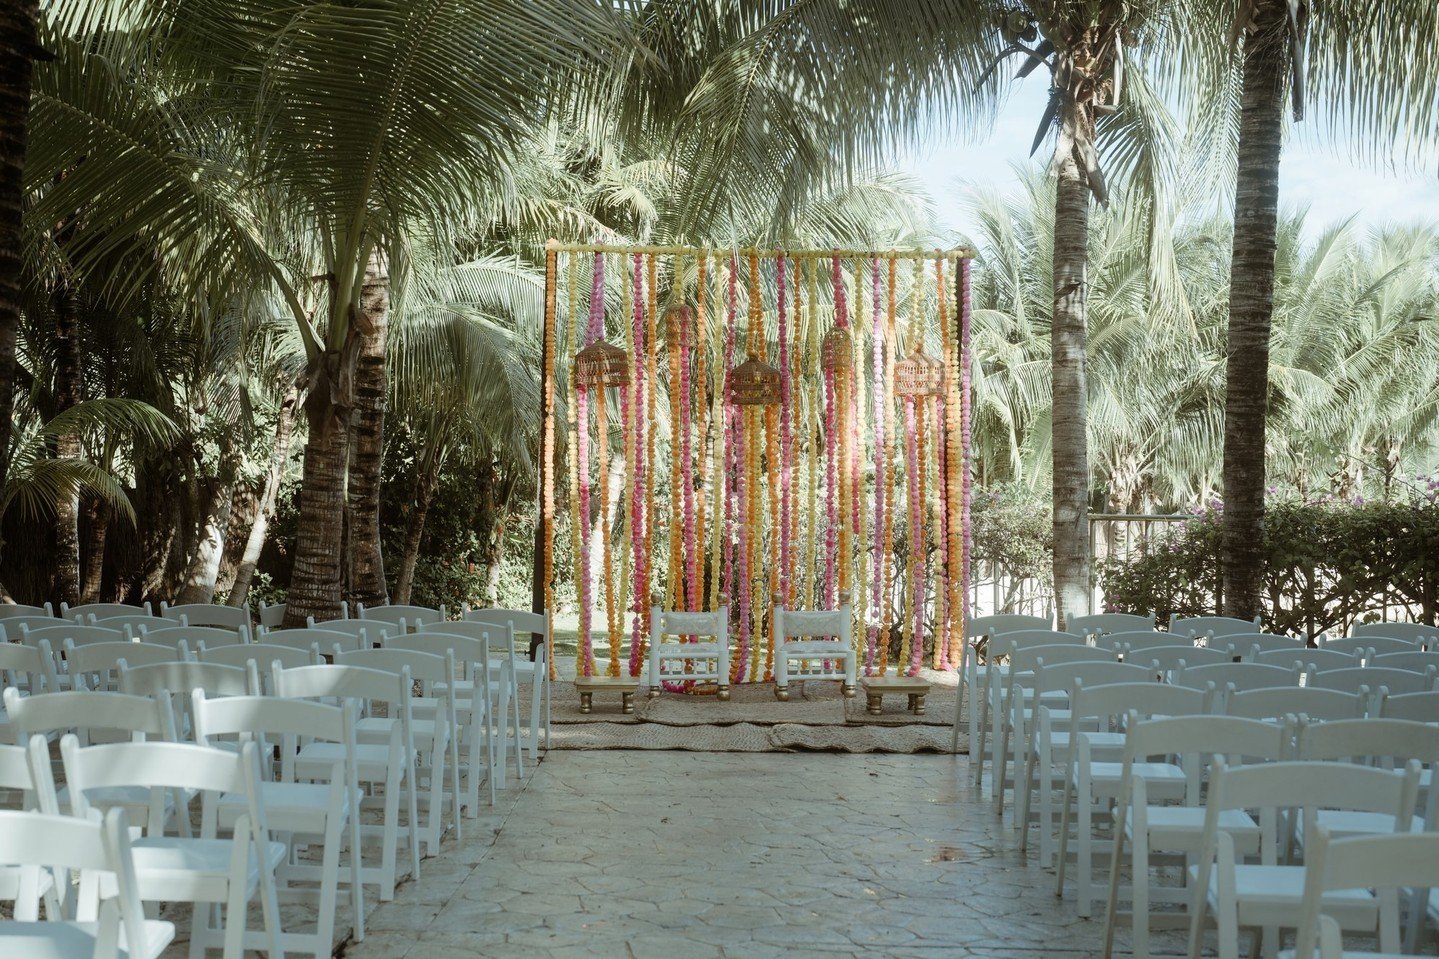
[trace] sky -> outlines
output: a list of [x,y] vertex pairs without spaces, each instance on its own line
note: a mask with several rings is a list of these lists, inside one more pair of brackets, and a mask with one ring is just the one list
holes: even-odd
[[[1422,169],[1384,170],[1352,158],[1346,140],[1309,121],[1296,125],[1286,145],[1281,164],[1281,204],[1285,209],[1309,208],[1305,233],[1312,238],[1326,225],[1352,215],[1360,228],[1418,221],[1439,222],[1439,157],[1428,157]],[[1044,164],[1053,143],[1042,145],[1032,161],[1027,154],[1048,94],[1043,82],[1024,82],[1018,85],[986,137],[968,139],[938,129],[899,162],[900,169],[917,177],[934,198],[941,231],[968,233],[972,224],[967,211],[967,196],[973,184],[1011,194],[1018,189],[1014,164]]]

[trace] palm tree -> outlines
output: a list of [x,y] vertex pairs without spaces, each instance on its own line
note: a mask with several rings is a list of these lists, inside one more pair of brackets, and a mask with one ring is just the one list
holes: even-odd
[[20,318],[23,235],[22,227],[24,194],[23,172],[26,158],[32,62],[39,50],[36,35],[39,0],[23,0],[0,7],[0,489],[7,479],[15,393],[15,345]]
[[[1243,34],[1242,99],[1237,165],[1225,424],[1222,612],[1246,618],[1259,613],[1267,439],[1266,422],[1269,397],[1268,358],[1273,317],[1279,174],[1286,96],[1292,101],[1295,120],[1302,117],[1306,97],[1313,89],[1323,93],[1329,115],[1347,125],[1381,157],[1394,145],[1405,144],[1412,155],[1439,135],[1439,94],[1432,80],[1433,59],[1439,34],[1439,7],[1427,0],[1379,5],[1356,0],[1311,6],[1306,0],[1243,0],[1235,17],[1234,35]],[[1199,4],[1203,13],[1216,14],[1215,5]]]

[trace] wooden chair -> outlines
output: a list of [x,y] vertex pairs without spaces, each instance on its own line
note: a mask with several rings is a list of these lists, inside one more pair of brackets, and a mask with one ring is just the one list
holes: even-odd
[[[727,597],[721,597],[721,607],[713,612],[671,611],[661,609],[659,594],[651,596],[649,624],[649,698],[657,698],[662,690],[662,683],[668,681],[680,682],[715,683],[719,701],[728,701],[730,697],[730,673],[728,621],[729,608]],[[665,636],[677,637],[675,642],[665,642]],[[689,641],[684,637],[693,637],[695,641]]]
[[853,609],[848,599],[836,610],[785,610],[777,593],[773,607],[775,696],[781,701],[789,700],[789,681],[836,680],[841,683],[842,695],[847,698],[855,697],[857,681],[857,657],[853,642]]

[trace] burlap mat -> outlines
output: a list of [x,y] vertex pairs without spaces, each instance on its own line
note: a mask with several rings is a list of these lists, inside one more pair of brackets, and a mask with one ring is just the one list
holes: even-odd
[[[933,683],[923,717],[909,713],[905,696],[886,697],[881,716],[868,716],[862,694],[846,701],[836,681],[793,683],[789,702],[775,700],[773,683],[734,685],[729,702],[720,702],[713,694],[695,695],[666,692],[651,700],[644,686],[635,694],[635,714],[623,715],[618,692],[595,693],[590,714],[579,714],[579,698],[572,682],[560,680],[553,685],[553,749],[625,749],[756,752],[779,751],[890,752],[894,753],[949,752],[955,693],[955,675],[924,671],[922,675]],[[527,689],[522,696],[521,713],[528,717]],[[961,736],[961,753],[968,750],[968,737]]]
[[[724,725],[675,726],[656,723],[613,723],[597,722],[553,727],[552,748],[571,750],[669,750],[719,752],[765,752],[818,751],[856,753],[949,753],[951,740],[948,728],[918,725],[900,726],[815,726],[787,723],[766,726],[742,722]],[[968,751],[968,738],[961,735],[960,752]]]

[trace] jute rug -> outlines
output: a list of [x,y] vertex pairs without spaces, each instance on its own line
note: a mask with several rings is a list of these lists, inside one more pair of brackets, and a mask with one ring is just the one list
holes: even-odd
[[[950,751],[955,691],[953,674],[924,672],[933,685],[922,717],[908,712],[905,697],[887,697],[880,716],[867,715],[863,695],[844,700],[837,682],[792,683],[789,702],[777,701],[772,682],[732,686],[730,701],[721,703],[715,696],[666,693],[652,700],[642,686],[635,698],[635,713],[621,714],[619,693],[596,693],[590,714],[579,714],[579,699],[572,682],[557,681],[553,689],[553,747],[557,749],[625,749],[753,752],[810,750],[858,753],[875,752],[908,753]],[[968,752],[968,738],[960,736],[960,752]],[[522,715],[528,715],[528,703],[522,703]]]

